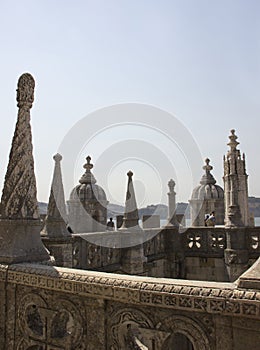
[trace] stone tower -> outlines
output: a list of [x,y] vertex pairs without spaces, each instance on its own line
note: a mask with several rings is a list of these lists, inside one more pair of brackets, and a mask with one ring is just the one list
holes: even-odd
[[200,184],[193,190],[192,195],[190,202],[191,210],[191,221],[193,226],[204,226],[205,215],[215,210],[216,224],[219,225],[224,224],[224,192],[222,188],[218,185],[216,185],[216,181],[210,171],[214,168],[209,164],[210,160],[207,158],[203,167],[203,169],[205,172],[201,179]]
[[80,184],[73,189],[70,195],[70,199],[67,201],[69,214],[69,223],[74,233],[95,232],[106,230],[107,214],[107,205],[108,203],[105,192],[102,187],[99,186],[95,183],[97,182],[92,172],[93,164],[90,163],[91,157],[89,156],[86,158],[87,162],[84,166],[86,170],[79,181]]
[[235,130],[232,129],[229,137],[230,141],[229,141],[228,145],[230,149],[227,153],[226,158],[224,155],[224,174],[223,178],[224,182],[225,200],[225,225],[229,227],[244,226],[248,226],[249,222],[248,199],[248,175],[246,174],[245,157],[244,153],[241,158],[240,150],[236,149],[239,142],[237,142],[237,137],[235,134]]
[[34,170],[34,162],[32,150],[32,139],[30,121],[30,112],[34,99],[34,92],[35,82],[33,78],[29,73],[25,73],[18,79],[17,96],[18,116],[10,153],[8,166],[5,178],[1,201],[1,209],[0,232],[1,239],[0,246],[0,261],[5,263],[48,261],[49,255],[46,249],[41,242],[40,233],[41,224],[40,224],[37,200],[36,182]]

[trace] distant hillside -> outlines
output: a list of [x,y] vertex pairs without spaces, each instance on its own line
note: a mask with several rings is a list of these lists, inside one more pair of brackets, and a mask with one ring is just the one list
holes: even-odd
[[[139,208],[139,215],[140,219],[143,215],[151,215],[155,214],[160,216],[162,220],[167,219],[168,215],[168,205],[159,204],[155,205],[150,205],[145,208]],[[260,217],[260,198],[252,196],[248,198],[249,210],[250,213],[254,214],[255,217]],[[108,212],[107,217],[114,217],[118,215],[124,215],[124,206],[119,205],[110,203],[108,205]],[[188,206],[188,203],[180,202],[182,203],[177,203],[177,207],[176,212],[178,214],[184,214]],[[38,202],[40,214],[47,214],[47,208],[48,204],[43,202]],[[186,213],[186,218],[190,218],[190,213],[189,208]]]
[[[144,208],[141,208],[137,211],[139,211],[139,216],[141,219],[143,215],[160,215],[161,220],[164,220],[168,218],[168,206],[163,204],[157,204],[155,205],[150,205]],[[123,215],[124,213],[124,206],[123,206],[110,203],[108,205],[108,212],[107,216],[110,217],[114,217],[118,215]],[[176,212],[178,214],[184,214],[187,208],[188,204],[186,203],[177,203],[177,207]],[[189,210],[186,214],[186,217],[189,217]]]
[[254,214],[254,217],[260,217],[260,198],[254,197],[249,197],[248,200],[249,208],[249,212]]
[[145,208],[140,208],[139,211],[139,216],[141,219],[143,215],[160,215],[160,218],[163,219],[167,219],[168,215],[168,208],[166,205],[160,204],[156,204],[158,205],[150,205]]
[[43,202],[38,202],[38,206],[40,215],[46,215],[47,213],[47,208],[48,204]]

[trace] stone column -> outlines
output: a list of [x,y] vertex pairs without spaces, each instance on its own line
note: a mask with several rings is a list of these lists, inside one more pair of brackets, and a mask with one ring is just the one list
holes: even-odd
[[30,112],[34,99],[34,91],[35,83],[33,78],[29,73],[25,73],[18,80],[17,96],[18,116],[10,154],[9,160],[1,201],[1,207],[0,234],[1,238],[0,245],[0,262],[4,262],[9,263],[43,261],[49,260],[48,252],[41,242],[40,233],[40,227],[41,227],[38,209],[36,186],[36,181],[34,171],[34,163],[32,151],[32,141],[30,121]]
[[226,230],[227,247],[224,252],[225,262],[229,279],[232,282],[238,278],[248,267],[249,253],[247,247],[247,233],[245,228],[236,228],[232,227]]
[[169,183],[168,181],[169,192],[167,193],[168,197],[168,222],[167,227],[170,226],[178,227],[179,225],[176,215],[176,192],[174,191],[175,185],[175,183],[173,179],[170,179]]

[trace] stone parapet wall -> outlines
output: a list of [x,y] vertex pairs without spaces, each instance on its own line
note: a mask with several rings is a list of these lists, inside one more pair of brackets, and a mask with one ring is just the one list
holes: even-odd
[[[180,230],[172,227],[166,228],[145,230],[140,233],[123,233],[119,231],[114,231],[86,234],[74,234],[70,237],[61,239],[42,237],[44,243],[54,257],[57,265],[65,267],[119,273],[130,273],[147,276],[218,281],[235,281],[260,255],[260,227],[236,228],[229,229],[222,227],[192,227]],[[131,255],[137,247],[133,244],[135,240],[140,243],[140,251],[143,268],[135,271],[134,267],[131,267],[131,258],[124,262],[124,256]],[[135,256],[140,253],[134,252]]]
[[[255,341],[260,338],[260,291],[238,289],[236,283],[223,283],[159,279],[62,268],[32,264],[19,264],[9,266],[1,265],[0,272],[1,298],[0,304],[2,323],[0,342],[0,349],[18,349],[29,350],[32,345],[48,346],[54,349],[133,349],[129,344],[139,341],[150,350],[153,343],[156,349],[168,349],[173,342],[176,332],[185,335],[193,345],[195,350],[223,349],[223,343],[226,349],[245,349],[238,344],[234,347],[236,340],[229,336],[230,332],[236,332],[237,326],[247,339],[247,348],[256,349]],[[252,322],[255,328],[249,328]],[[227,329],[227,333],[223,333],[223,329]]]

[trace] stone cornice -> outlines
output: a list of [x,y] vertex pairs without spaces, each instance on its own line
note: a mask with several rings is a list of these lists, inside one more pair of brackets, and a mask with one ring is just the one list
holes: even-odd
[[169,308],[198,312],[202,312],[232,316],[243,316],[253,318],[260,318],[259,308],[260,306],[260,291],[238,290],[235,283],[223,283],[166,279],[122,275],[62,268],[33,264],[16,264],[8,266],[0,265],[0,277],[2,281],[60,292],[71,293],[75,295],[114,300],[124,303],[137,304],[144,306],[154,306],[164,308]]

